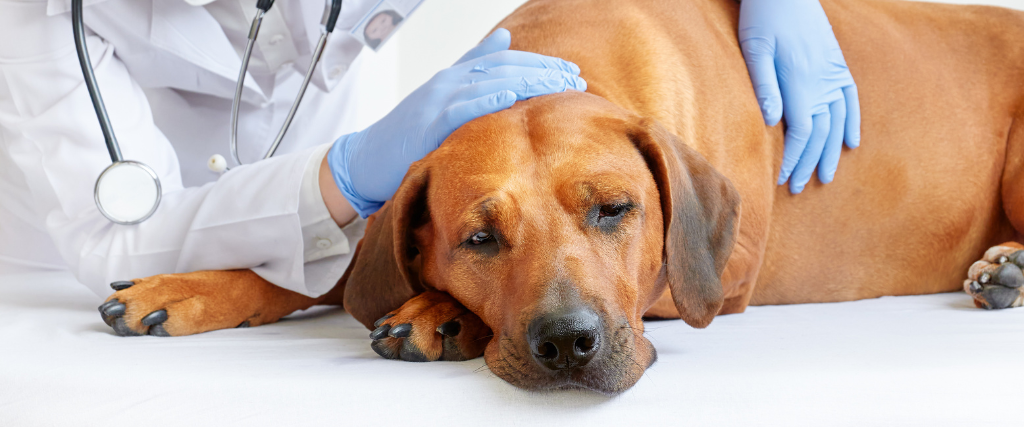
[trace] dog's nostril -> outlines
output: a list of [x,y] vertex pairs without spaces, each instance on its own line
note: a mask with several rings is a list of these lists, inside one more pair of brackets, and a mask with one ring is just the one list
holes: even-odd
[[553,371],[578,368],[587,364],[595,357],[601,344],[601,320],[595,312],[584,308],[573,307],[546,314],[533,320],[528,327],[527,338],[533,351],[533,357],[541,365]]
[[558,350],[555,344],[548,342],[544,342],[538,349],[537,356],[544,359],[554,359],[558,357]]
[[585,354],[593,349],[595,343],[594,338],[589,336],[584,336],[586,337],[581,337],[576,340],[574,346],[578,354]]

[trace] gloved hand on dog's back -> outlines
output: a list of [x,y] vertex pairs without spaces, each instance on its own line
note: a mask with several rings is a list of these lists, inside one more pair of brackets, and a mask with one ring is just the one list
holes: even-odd
[[407,97],[385,117],[365,130],[339,138],[327,154],[327,162],[335,182],[345,197],[360,215],[365,217],[379,209],[397,190],[410,165],[437,148],[453,132],[464,124],[481,116],[509,108],[518,100],[572,89],[586,91],[586,83],[579,75],[579,66],[561,59],[527,52],[509,50],[512,34],[500,28],[460,58],[452,67],[441,71]]
[[778,179],[779,186],[789,180],[791,193],[800,193],[809,181],[816,166],[821,183],[830,183],[835,175],[844,139],[850,149],[856,148],[860,142],[860,113],[857,89],[827,17],[818,0],[743,0],[740,7],[739,41],[766,124],[773,126],[785,115],[787,126],[782,167]]

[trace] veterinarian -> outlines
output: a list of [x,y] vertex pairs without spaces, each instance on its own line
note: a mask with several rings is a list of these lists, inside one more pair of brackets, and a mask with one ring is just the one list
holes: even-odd
[[[364,45],[350,34],[376,10],[378,0],[347,0],[292,125],[275,158],[254,162],[272,141],[299,88],[321,33],[322,0],[281,0],[266,12],[242,88],[238,128],[239,152],[246,163],[219,175],[207,169],[207,159],[226,150],[235,85],[255,8],[255,0],[87,0],[84,19],[91,62],[124,157],[148,165],[159,179],[162,197],[157,210],[146,220],[134,225],[116,225],[102,215],[93,196],[96,178],[111,163],[75,50],[69,0],[0,0],[0,243],[0,274],[69,269],[98,295],[110,294],[109,282],[166,273],[249,268],[276,285],[314,297],[330,289],[345,270],[366,223],[360,218],[375,212],[395,192],[410,164],[437,148],[451,132],[472,119],[510,107],[518,100],[559,91],[587,89],[578,67],[561,59],[508,50],[512,34],[500,29],[404,99],[393,111],[366,129],[352,133],[359,54]],[[859,112],[856,89],[827,19],[817,0],[745,0],[741,3],[739,37],[766,124],[775,125],[785,113],[788,128],[779,183],[789,182],[792,193],[800,193],[816,168],[821,182],[833,180],[844,139],[851,149],[859,144]]]

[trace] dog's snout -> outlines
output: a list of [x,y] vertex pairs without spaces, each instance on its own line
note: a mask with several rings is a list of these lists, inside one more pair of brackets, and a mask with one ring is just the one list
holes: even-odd
[[587,364],[598,351],[601,344],[601,325],[600,318],[592,311],[580,308],[576,308],[557,313],[550,313],[533,320],[528,329],[528,337],[534,357],[541,365],[552,370],[561,370],[579,367]]

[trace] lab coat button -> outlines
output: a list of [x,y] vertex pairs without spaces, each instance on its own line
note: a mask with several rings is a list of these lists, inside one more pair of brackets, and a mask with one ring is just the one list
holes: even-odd
[[344,67],[339,65],[332,68],[329,73],[329,77],[333,79],[340,77],[345,71]]
[[325,249],[329,248],[332,244],[332,242],[328,239],[322,238],[318,238],[316,242],[316,246],[320,249]]
[[284,36],[280,34],[279,34],[272,36],[269,42],[272,45],[276,45],[282,41],[284,40]]

